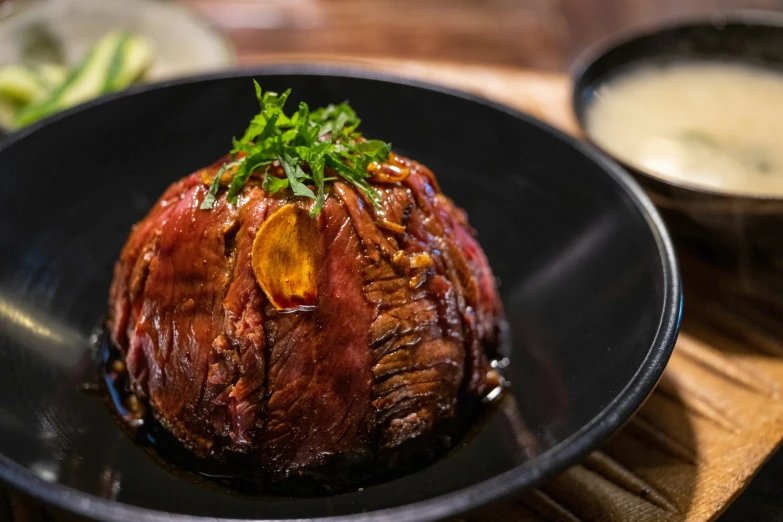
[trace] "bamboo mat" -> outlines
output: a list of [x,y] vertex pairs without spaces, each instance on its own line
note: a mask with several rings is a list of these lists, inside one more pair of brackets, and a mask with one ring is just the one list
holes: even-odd
[[[459,519],[472,522],[517,521],[701,521],[713,519],[742,491],[754,473],[777,447],[783,435],[783,402],[780,397],[783,380],[783,329],[774,296],[766,295],[763,284],[754,290],[747,280],[725,274],[681,251],[686,296],[682,334],[659,386],[637,415],[600,450],[592,453],[582,462],[540,487]],[[474,92],[528,112],[566,131],[578,132],[570,111],[568,79],[563,76],[510,69],[445,64],[299,55],[295,60],[347,63],[426,80]],[[33,522],[50,519],[24,500],[0,491],[0,521]],[[243,62],[293,61],[288,57],[266,56],[243,56]]]

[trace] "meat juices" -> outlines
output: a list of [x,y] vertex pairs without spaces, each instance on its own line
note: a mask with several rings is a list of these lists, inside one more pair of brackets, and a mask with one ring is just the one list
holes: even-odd
[[[272,305],[255,278],[251,260],[254,239],[264,220],[288,203],[307,210],[313,200],[265,193],[256,180],[247,183],[237,206],[228,203],[224,192],[210,212],[198,209],[208,189],[203,180],[216,174],[219,163],[174,183],[133,230],[115,267],[110,299],[110,338],[125,356],[132,389],[149,406],[155,418],[197,456],[221,458],[235,453],[246,453],[269,480],[306,475],[334,462],[393,462],[397,454],[426,449],[449,422],[498,385],[498,376],[488,362],[496,347],[502,311],[492,272],[463,211],[442,195],[431,171],[416,162],[392,155],[371,183],[384,199],[377,209],[351,185],[340,181],[331,183],[322,212],[315,220],[321,243],[317,280],[317,307],[306,311],[279,311]],[[383,174],[402,171],[408,176],[395,182]]]

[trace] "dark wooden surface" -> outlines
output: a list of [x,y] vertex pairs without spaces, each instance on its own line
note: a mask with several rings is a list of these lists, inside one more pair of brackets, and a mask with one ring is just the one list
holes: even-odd
[[778,451],[759,472],[746,490],[726,511],[718,520],[718,522],[744,522],[748,521],[763,522],[783,522],[783,451]]
[[655,24],[667,19],[739,8],[753,8],[783,10],[783,0],[177,0],[192,7],[229,35],[244,60],[250,61],[258,54],[318,53],[428,60],[440,60],[563,71],[586,46],[612,33]]

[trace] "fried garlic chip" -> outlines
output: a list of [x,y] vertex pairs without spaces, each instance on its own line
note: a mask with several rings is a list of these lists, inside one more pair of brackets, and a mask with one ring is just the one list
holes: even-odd
[[313,309],[317,304],[317,273],[321,255],[320,238],[315,220],[309,217],[309,211],[287,204],[272,214],[260,227],[254,239],[252,254],[252,265],[256,279],[273,306],[279,310],[288,311]]

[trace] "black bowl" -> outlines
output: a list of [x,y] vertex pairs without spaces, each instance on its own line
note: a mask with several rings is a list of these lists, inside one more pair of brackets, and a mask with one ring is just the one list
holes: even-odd
[[[573,90],[572,101],[574,113],[585,136],[592,142],[586,123],[586,113],[598,88],[617,76],[641,65],[654,65],[693,60],[711,60],[754,65],[783,72],[783,15],[777,13],[748,11],[723,13],[707,18],[684,20],[644,32],[610,38],[584,53],[572,67]],[[660,210],[679,247],[691,248],[719,266],[731,269],[783,270],[783,244],[780,240],[780,231],[783,227],[783,198],[771,196],[757,196],[724,192],[663,178],[619,160],[622,165],[634,175]]]
[[[625,172],[590,148],[527,116],[470,95],[401,80],[302,66],[282,66],[162,84],[99,100],[19,132],[0,146],[2,251],[0,257],[0,478],[33,496],[68,511],[108,520],[193,520],[193,516],[268,519],[335,517],[329,520],[431,520],[471,509],[536,483],[580,459],[626,421],[652,391],[670,355],[678,330],[681,300],[678,270],[669,238],[651,203]],[[248,497],[204,483],[159,463],[128,438],[112,418],[101,396],[84,392],[81,385],[95,378],[91,332],[104,319],[113,263],[133,223],[142,217],[168,183],[220,157],[257,108],[250,78],[257,77],[266,89],[293,88],[292,107],[302,98],[313,106],[349,99],[364,119],[364,134],[390,140],[397,151],[425,162],[438,174],[444,191],[466,208],[499,280],[511,332],[510,391],[503,402],[459,448],[420,471],[357,491],[330,496],[289,498],[277,495]]]

